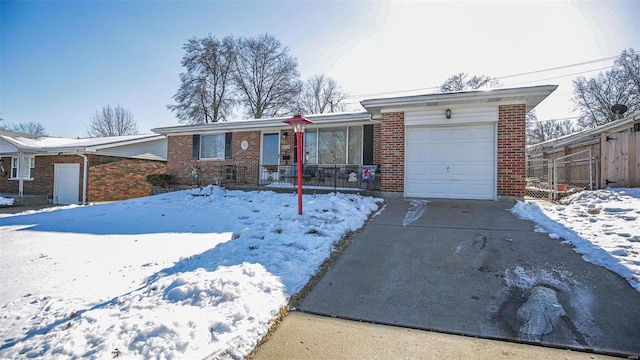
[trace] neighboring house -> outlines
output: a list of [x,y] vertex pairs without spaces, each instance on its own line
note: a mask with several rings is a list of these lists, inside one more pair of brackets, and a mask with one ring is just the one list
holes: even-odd
[[[640,113],[635,113],[592,129],[587,129],[555,139],[528,146],[526,150],[531,171],[535,171],[535,167],[553,166],[555,160],[556,176],[557,182],[584,188],[604,188],[609,186],[624,187],[640,187]],[[588,182],[589,174],[591,178]]]
[[166,163],[167,141],[164,136],[156,134],[135,135],[95,138],[81,138],[73,139],[38,136],[4,131],[0,131],[0,193],[46,196],[53,204],[71,204],[119,200],[150,195],[151,185],[146,182],[146,174],[166,173]]
[[[521,197],[525,195],[526,175],[525,142],[525,115],[558,87],[548,85],[528,87],[370,99],[361,102],[365,112],[305,115],[313,124],[308,125],[304,135],[303,187],[319,186],[376,190],[385,196],[475,199],[496,199],[500,197]],[[151,131],[168,136],[167,170],[181,184],[228,182],[273,186],[293,186],[296,180],[296,157],[294,138],[290,127],[282,122],[287,118],[269,118],[158,128]]]

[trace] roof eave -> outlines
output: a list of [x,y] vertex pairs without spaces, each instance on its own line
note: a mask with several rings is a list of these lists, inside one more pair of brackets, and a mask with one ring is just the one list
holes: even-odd
[[468,104],[497,103],[495,104],[520,102],[525,101],[527,108],[527,112],[531,110],[554,91],[557,89],[558,85],[544,85],[539,86],[516,88],[504,88],[479,91],[471,91],[408,96],[391,98],[369,99],[360,102],[362,106],[375,116],[388,109],[401,109],[440,106],[448,106]]
[[[269,128],[290,128],[283,121],[291,117],[282,117],[257,119],[222,122],[194,125],[187,125],[157,128],[151,129],[153,132],[164,135],[195,134],[204,132],[223,131],[248,131]],[[306,118],[317,124],[344,123],[359,121],[371,121],[370,114],[364,111],[363,112],[322,114],[305,115]]]

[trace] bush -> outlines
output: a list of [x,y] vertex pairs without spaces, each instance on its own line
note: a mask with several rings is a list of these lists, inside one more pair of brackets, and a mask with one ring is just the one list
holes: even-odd
[[152,185],[153,186],[167,188],[171,183],[173,179],[173,175],[164,173],[165,174],[150,174],[146,176],[146,181]]

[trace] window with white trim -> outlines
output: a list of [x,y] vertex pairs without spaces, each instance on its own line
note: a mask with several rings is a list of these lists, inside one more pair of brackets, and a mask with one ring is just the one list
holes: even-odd
[[305,160],[307,164],[362,164],[363,130],[362,126],[322,128],[305,131]]
[[[30,180],[34,179],[35,171],[35,156],[25,156],[24,158],[23,167],[22,171],[23,179],[27,179]],[[19,157],[11,157],[11,179],[19,179],[20,170],[20,164]]]

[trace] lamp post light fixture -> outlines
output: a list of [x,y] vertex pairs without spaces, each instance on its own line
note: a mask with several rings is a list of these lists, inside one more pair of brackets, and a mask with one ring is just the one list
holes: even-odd
[[303,147],[302,140],[305,128],[307,124],[312,124],[312,122],[302,116],[298,114],[291,118],[284,121],[283,122],[291,126],[296,135],[297,161],[297,171],[298,193],[298,214],[302,216],[302,149]]

